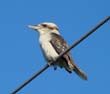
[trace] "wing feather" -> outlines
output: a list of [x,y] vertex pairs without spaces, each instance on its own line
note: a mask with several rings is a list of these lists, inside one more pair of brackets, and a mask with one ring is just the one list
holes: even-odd
[[62,37],[62,36],[59,35],[54,33],[51,33],[52,40],[50,42],[55,49],[58,54],[62,53],[63,51],[64,53],[64,49],[65,51],[68,47],[67,43],[65,41]]
[[[50,42],[54,48],[57,53],[59,54],[65,51],[68,47],[67,43],[65,41],[62,37],[63,36],[61,36],[57,34],[53,33],[51,34],[52,40]],[[71,65],[73,69],[73,64],[74,66],[73,61],[71,57],[69,52],[63,56],[62,59],[65,61],[66,65],[71,64]],[[70,61],[71,61],[71,62],[70,63]]]
[[[82,79],[87,80],[87,76],[86,75],[74,62],[71,57],[69,51],[68,53],[64,55],[61,59],[66,62],[62,64],[65,65],[66,64],[65,68],[69,73],[73,72],[71,71],[74,70],[74,72],[82,78]],[[52,36],[52,40],[50,42],[58,54],[59,54],[65,51],[68,47],[67,43],[65,41],[60,35],[53,33],[50,35]]]

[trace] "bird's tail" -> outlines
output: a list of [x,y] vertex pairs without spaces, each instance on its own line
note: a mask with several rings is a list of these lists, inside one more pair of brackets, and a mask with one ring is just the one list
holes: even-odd
[[87,77],[85,73],[76,65],[74,65],[74,70],[73,68],[74,71],[78,76],[84,80],[87,80]]
[[[74,61],[71,59],[71,57],[67,54],[65,57],[65,58],[63,58],[67,62],[62,65],[65,65],[65,68],[70,74],[73,70],[79,77],[82,78],[83,80],[87,80],[87,77],[86,74],[74,63]],[[66,59],[65,58],[66,58]]]

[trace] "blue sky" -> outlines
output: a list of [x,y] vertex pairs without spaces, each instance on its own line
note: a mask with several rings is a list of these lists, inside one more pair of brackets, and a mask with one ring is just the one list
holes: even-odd
[[[0,3],[0,63],[1,61],[0,70],[1,75],[0,80],[0,93],[4,94],[8,94],[26,80],[43,67],[46,63],[41,52],[38,41],[38,33],[29,29],[26,25],[32,24],[32,25],[41,23],[42,22],[53,22],[58,24],[61,33],[69,45],[70,45],[84,34],[99,22],[106,17],[110,15],[110,0],[82,0],[84,1],[78,0],[1,0]],[[43,73],[20,91],[16,94],[74,94],[109,94],[110,92],[110,54],[110,22],[105,24],[92,35],[71,51],[71,53],[76,63],[87,73],[88,77],[88,81],[84,81],[79,78],[76,74],[69,74],[64,70],[59,68],[55,71],[51,67]]]

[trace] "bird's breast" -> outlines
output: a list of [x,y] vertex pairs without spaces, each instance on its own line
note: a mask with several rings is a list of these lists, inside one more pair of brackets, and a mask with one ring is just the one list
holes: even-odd
[[41,38],[39,39],[41,47],[47,60],[52,61],[50,60],[55,60],[58,56],[58,54],[53,47],[50,42],[52,39],[51,35],[50,34],[46,34],[39,37]]

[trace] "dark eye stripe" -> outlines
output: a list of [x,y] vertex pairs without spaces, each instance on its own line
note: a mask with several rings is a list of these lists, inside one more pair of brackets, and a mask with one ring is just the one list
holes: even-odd
[[53,27],[49,27],[49,29],[53,30],[54,28]]
[[54,29],[58,30],[58,28],[56,27],[51,27],[46,24],[40,24],[44,27],[46,27],[52,30]]
[[42,24],[43,27],[47,27],[47,25],[46,24]]

